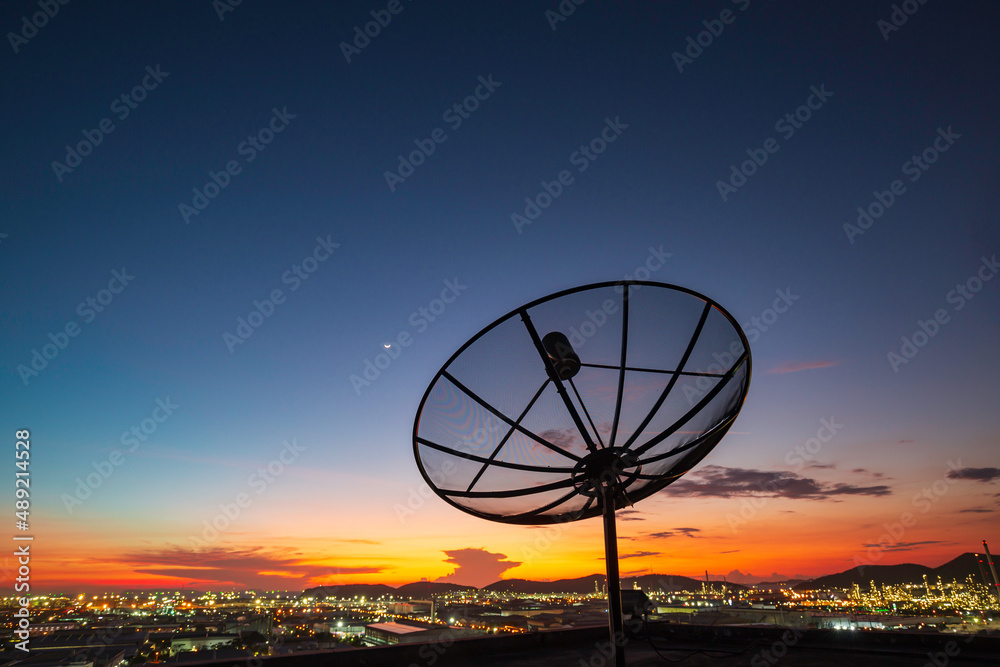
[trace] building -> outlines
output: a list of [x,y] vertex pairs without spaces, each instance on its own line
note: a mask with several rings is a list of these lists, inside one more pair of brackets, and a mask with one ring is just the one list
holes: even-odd
[[170,652],[172,656],[180,652],[187,651],[210,651],[227,646],[235,640],[239,639],[239,635],[235,634],[193,633],[180,633],[170,637]]
[[456,628],[440,625],[406,621],[408,622],[390,622],[370,624],[365,626],[364,643],[374,646],[387,646],[401,644],[420,643],[474,636],[482,633],[460,628]]

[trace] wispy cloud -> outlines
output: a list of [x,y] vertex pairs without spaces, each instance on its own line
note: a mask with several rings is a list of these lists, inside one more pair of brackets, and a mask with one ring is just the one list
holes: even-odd
[[949,471],[945,476],[951,479],[960,479],[971,480],[985,483],[1000,479],[1000,468],[992,467],[977,468],[968,467]]
[[891,552],[898,551],[908,551],[913,550],[920,546],[935,544],[946,544],[946,542],[933,540],[934,541],[904,542],[900,542],[887,546],[884,544],[868,544],[868,543],[861,545],[865,548],[877,548],[883,551],[887,551]]
[[663,492],[669,495],[695,497],[712,497],[755,496],[818,500],[828,499],[847,495],[884,496],[892,494],[891,488],[885,485],[860,486],[843,483],[822,482],[790,472],[782,471],[775,472],[710,465],[667,487]]
[[885,477],[884,473],[869,470],[865,468],[854,468],[851,472],[858,474],[868,474],[876,478],[883,478]]
[[701,537],[693,533],[701,532],[699,528],[683,527],[679,528],[674,528],[668,531],[664,531],[649,533],[648,537],[659,539],[665,539],[680,535],[683,535],[692,538]]
[[214,547],[197,551],[174,546],[166,548],[124,554],[120,560],[135,568],[136,572],[185,580],[185,584],[213,584],[254,588],[288,588],[318,585],[335,585],[339,575],[373,574],[385,570],[380,566],[346,567],[330,567],[317,564],[314,559],[304,558],[296,553],[268,550],[257,547],[240,548],[234,547]]
[[812,361],[810,362],[784,362],[768,370],[767,373],[772,374],[780,374],[791,373],[808,370],[831,367],[837,365],[838,361]]
[[[624,559],[640,557],[652,556],[661,555],[661,552],[640,551],[633,553],[629,554],[619,555],[620,560]],[[604,557],[600,557],[596,560],[604,560]]]

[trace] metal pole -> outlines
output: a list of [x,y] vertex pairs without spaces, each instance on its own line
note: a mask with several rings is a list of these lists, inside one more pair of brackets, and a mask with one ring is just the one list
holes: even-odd
[[987,557],[987,561],[994,580],[994,592],[999,602],[1000,600],[1000,578],[998,578],[997,571],[988,547],[987,541],[984,538],[983,543],[984,549]]
[[612,667],[625,667],[623,620],[618,560],[617,540],[615,516],[615,487],[614,480],[601,484],[602,493],[607,581],[607,596],[609,615],[609,626],[612,656]]

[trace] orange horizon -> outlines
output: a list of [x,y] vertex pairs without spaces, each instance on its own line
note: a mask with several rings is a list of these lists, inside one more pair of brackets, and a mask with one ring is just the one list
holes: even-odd
[[[127,591],[194,590],[209,592],[252,590],[299,591],[320,586],[385,585],[394,588],[424,581],[472,586],[459,580],[442,581],[448,576],[411,578],[375,573],[361,574],[325,581],[321,579],[294,585],[290,579],[288,588],[263,588],[259,586],[246,586],[236,582],[188,579],[183,581],[175,577],[136,574],[123,572],[121,577],[110,575],[94,577],[83,580],[67,577],[45,577],[45,583],[32,584],[31,593],[78,595],[111,594]],[[543,582],[605,576],[603,563],[596,566],[581,562],[571,571],[560,569],[560,576],[535,576],[514,572],[505,573],[495,581],[526,580]],[[705,570],[681,572],[658,568],[654,565],[638,569],[630,568],[627,561],[620,561],[622,579],[645,576],[684,577],[700,581],[705,579]],[[966,553],[977,553],[973,551],[960,552],[927,554],[920,558],[909,558],[896,554],[895,558],[884,557],[877,565],[896,565],[910,563],[938,567]],[[744,585],[750,585],[730,578],[732,571],[720,572],[720,567],[707,565],[709,581],[727,581]],[[805,578],[813,579],[846,571],[852,568],[847,562],[840,568],[807,573]],[[756,581],[782,581],[762,575],[752,575]]]

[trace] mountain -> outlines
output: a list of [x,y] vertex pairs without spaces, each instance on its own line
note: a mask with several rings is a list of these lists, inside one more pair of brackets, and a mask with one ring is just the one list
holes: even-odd
[[[976,554],[965,553],[935,568],[917,564],[879,565],[863,566],[805,581],[771,582],[774,587],[783,584],[797,590],[812,590],[824,588],[849,588],[856,583],[866,588],[872,580],[877,585],[890,584],[921,583],[925,574],[933,586],[939,576],[946,582],[954,580],[963,581],[971,573],[977,582],[982,580]],[[381,584],[351,584],[339,586],[323,586],[306,589],[298,598],[312,597],[322,599],[328,596],[339,598],[365,597],[369,599],[387,596],[398,598],[425,599],[431,596],[454,591],[477,591],[475,587],[449,583],[421,581],[403,585],[397,588]],[[585,594],[604,589],[605,574],[593,574],[583,577],[550,581],[535,581],[520,579],[504,579],[485,586],[482,590],[529,595],[546,595],[562,593]],[[637,577],[622,577],[621,584],[623,591],[637,586],[645,591],[663,591],[699,590],[704,582],[698,579],[677,575],[650,574]],[[730,582],[710,581],[709,585],[716,588],[723,584],[732,589],[747,589],[747,586]]]
[[983,581],[983,573],[980,568],[976,554],[970,553],[965,553],[946,563],[934,569],[934,579],[940,575],[943,581],[949,582],[954,579],[960,582],[964,580],[967,575],[972,574],[976,583],[985,583],[989,586],[991,577],[988,566],[985,569],[985,575],[988,581]]
[[348,584],[339,586],[323,586],[306,589],[300,594],[299,599],[310,597],[321,599],[328,597],[343,599],[358,597],[374,598],[395,593],[396,589],[390,586],[381,584]]
[[426,599],[431,595],[435,595],[455,591],[477,591],[476,587],[449,583],[427,582],[416,582],[401,586],[394,591],[397,596],[415,599]]
[[894,565],[863,565],[838,573],[803,582],[794,586],[795,590],[811,590],[829,588],[851,588],[855,583],[867,587],[872,580],[877,585],[890,585],[910,583],[921,583],[925,574],[930,583],[934,585],[939,575],[944,582],[955,580],[962,581],[971,573],[977,582],[982,581],[975,555],[971,553],[966,553],[936,568],[910,563]]
[[395,588],[381,584],[350,584],[338,586],[323,586],[306,589],[300,594],[299,599],[310,597],[321,599],[328,597],[343,599],[358,597],[375,598],[382,596],[391,596],[397,598],[406,598],[425,599],[430,596],[453,591],[478,590],[474,587],[448,583],[420,582],[415,582]]
[[[563,593],[575,593],[580,594],[593,593],[596,587],[602,591],[607,577],[602,574],[592,574],[584,577],[543,582],[518,579],[501,580],[487,586],[482,590],[533,595],[541,595]],[[621,577],[621,585],[623,589],[633,589],[636,585],[644,591],[652,590],[675,591],[700,589],[703,581],[677,575],[650,574],[637,577]],[[729,588],[746,588],[738,584],[728,583]],[[718,587],[723,582],[713,581],[709,584]]]
[[[705,581],[678,575],[649,574],[636,577],[626,577],[621,579],[623,589],[633,588],[636,582],[643,591],[660,590],[667,592],[685,590],[698,590]],[[729,589],[747,589],[747,586],[732,582],[713,580],[706,583],[709,587],[717,587],[724,586]]]
[[920,582],[925,574],[929,576],[933,570],[926,566],[915,564],[907,563],[903,564],[882,566],[878,565],[863,566],[838,573],[803,582],[795,586],[794,590],[809,590],[839,588],[851,588],[855,583],[867,587],[871,581],[878,585],[891,585],[915,582]]
[[804,579],[790,579],[783,581],[764,581],[753,584],[754,587],[760,589],[778,589],[776,588],[790,589],[805,581]]

